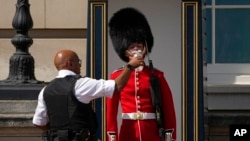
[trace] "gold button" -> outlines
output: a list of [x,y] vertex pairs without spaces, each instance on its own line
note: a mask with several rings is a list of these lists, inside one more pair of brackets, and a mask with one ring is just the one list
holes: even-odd
[[141,106],[139,105],[137,106],[140,111],[141,107]]

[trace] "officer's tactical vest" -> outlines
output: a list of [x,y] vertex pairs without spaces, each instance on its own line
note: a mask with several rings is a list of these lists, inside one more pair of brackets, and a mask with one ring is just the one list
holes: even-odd
[[64,78],[57,78],[51,81],[45,89],[44,92],[44,99],[47,107],[47,111],[49,119],[49,122],[51,130],[69,130],[78,131],[82,129],[88,129],[92,132],[96,132],[97,124],[95,114],[90,104],[84,104],[78,101],[75,96],[74,91],[74,87],[76,82],[81,76],[75,75],[77,76],[67,76]]

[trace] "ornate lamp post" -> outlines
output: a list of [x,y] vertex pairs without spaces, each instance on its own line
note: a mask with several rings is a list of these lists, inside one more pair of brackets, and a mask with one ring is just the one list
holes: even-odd
[[[44,87],[44,83],[35,79],[34,72],[34,61],[33,57],[29,54],[28,48],[32,45],[33,41],[28,35],[28,31],[32,28],[33,24],[29,9],[29,5],[28,0],[17,0],[16,11],[12,24],[16,32],[15,36],[13,37],[11,42],[15,46],[16,50],[14,54],[10,57],[9,75],[6,80],[0,81],[0,106],[1,104],[0,113],[0,125],[10,130],[13,130],[13,127],[18,130],[16,132],[27,129],[24,127],[34,127],[31,123],[32,118],[33,114],[33,109],[37,102],[36,101],[40,90]],[[16,133],[14,132],[13,135]]]
[[35,84],[42,83],[42,81],[40,81],[36,80],[34,73],[34,60],[30,53],[29,52],[29,48],[33,43],[33,42],[32,38],[28,36],[28,31],[33,27],[33,23],[32,18],[30,14],[30,5],[28,0],[17,0],[16,9],[16,11],[13,20],[12,25],[16,32],[16,34],[12,39],[12,43],[15,47],[16,48],[16,52],[11,56],[10,61],[9,71],[9,75],[6,80],[1,81],[1,83],[16,84]]

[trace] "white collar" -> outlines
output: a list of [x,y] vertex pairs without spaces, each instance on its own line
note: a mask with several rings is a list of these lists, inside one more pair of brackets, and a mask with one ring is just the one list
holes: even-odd
[[75,75],[77,74],[72,71],[68,70],[61,70],[59,71],[58,72],[58,76],[57,74],[56,78],[62,78],[69,75]]

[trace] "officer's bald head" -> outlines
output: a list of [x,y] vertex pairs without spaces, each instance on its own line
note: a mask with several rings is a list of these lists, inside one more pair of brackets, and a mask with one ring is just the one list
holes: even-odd
[[57,52],[54,58],[54,62],[55,66],[57,69],[58,70],[67,69],[71,70],[69,64],[68,66],[67,61],[74,60],[74,59],[78,59],[78,57],[76,53],[74,51],[70,50],[61,50]]

